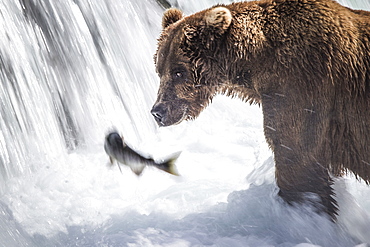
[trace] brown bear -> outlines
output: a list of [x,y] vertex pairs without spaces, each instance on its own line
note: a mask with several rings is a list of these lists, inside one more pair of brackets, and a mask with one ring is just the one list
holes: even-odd
[[332,0],[264,0],[258,1],[218,5],[186,17],[177,9],[169,9],[164,14],[162,22],[163,30],[158,42],[158,48],[154,57],[160,82],[157,100],[151,112],[160,126],[176,125],[182,121],[196,118],[217,93],[238,97],[250,103],[256,103],[262,106],[264,122],[264,131],[267,142],[274,153],[276,168],[276,181],[279,188],[279,195],[292,206],[298,203],[312,203],[319,212],[326,212],[334,221],[337,214],[337,205],[332,187],[334,176],[339,176],[348,171],[352,171],[358,178],[370,183],[370,12],[355,10],[345,7]]

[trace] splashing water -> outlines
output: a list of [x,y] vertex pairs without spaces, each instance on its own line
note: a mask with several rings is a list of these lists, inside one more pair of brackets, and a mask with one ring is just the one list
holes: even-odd
[[[0,246],[271,246],[363,246],[370,241],[369,236],[370,188],[348,177],[337,182],[336,189],[341,210],[339,224],[335,225],[324,218],[312,214],[309,209],[295,209],[284,206],[276,195],[273,162],[263,136],[261,110],[257,107],[220,96],[194,121],[163,129],[157,128],[149,112],[155,99],[158,83],[152,58],[156,48],[156,39],[159,35],[162,12],[161,1],[110,0],[100,1],[74,0],[5,0],[0,3],[0,76],[2,84],[0,95]],[[154,169],[147,169],[139,179],[123,166],[123,174],[115,167],[106,167],[108,159],[103,149],[103,142],[106,132],[113,127],[117,128],[132,145],[159,158],[182,149],[178,165],[181,177],[175,178]],[[216,1],[179,1],[170,1],[171,5],[181,8],[187,14],[212,6]],[[370,3],[364,1],[339,1],[353,8],[370,9]]]

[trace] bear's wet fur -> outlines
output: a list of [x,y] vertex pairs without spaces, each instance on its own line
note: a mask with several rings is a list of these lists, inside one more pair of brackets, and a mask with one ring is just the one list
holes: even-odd
[[169,9],[164,14],[162,22],[163,31],[158,41],[158,48],[154,57],[160,82],[157,100],[151,112],[160,126],[167,126],[180,123],[182,121],[196,118],[216,94],[225,94],[234,97],[239,97],[247,102],[260,104],[263,112],[265,137],[274,154],[276,167],[276,181],[280,190],[279,194],[288,204],[305,203],[312,203],[319,212],[326,212],[334,221],[337,214],[337,205],[332,187],[334,177],[350,171],[358,178],[370,183],[370,12],[350,9],[330,0],[264,0],[251,2],[233,3],[229,5],[218,5],[186,17],[178,9]]

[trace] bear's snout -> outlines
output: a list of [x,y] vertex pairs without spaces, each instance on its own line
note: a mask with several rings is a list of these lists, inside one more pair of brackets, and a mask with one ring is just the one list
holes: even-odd
[[168,115],[168,111],[166,106],[162,103],[159,103],[154,105],[151,111],[151,113],[155,119],[159,126],[164,126]]

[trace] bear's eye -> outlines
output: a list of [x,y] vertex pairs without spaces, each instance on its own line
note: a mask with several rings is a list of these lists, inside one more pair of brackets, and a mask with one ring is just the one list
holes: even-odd
[[181,80],[185,79],[186,75],[186,72],[181,70],[177,70],[173,72],[172,75],[173,80],[178,81],[183,81]]

